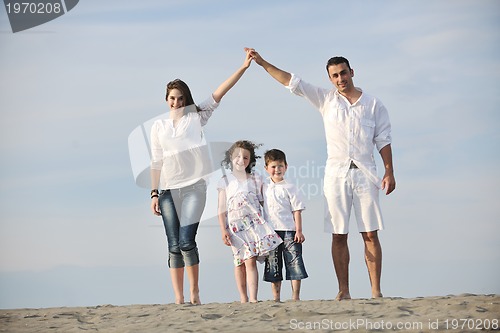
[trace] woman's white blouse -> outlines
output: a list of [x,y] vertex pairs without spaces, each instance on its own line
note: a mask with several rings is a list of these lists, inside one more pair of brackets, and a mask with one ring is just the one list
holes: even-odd
[[191,185],[208,175],[211,171],[211,162],[209,156],[207,143],[204,136],[203,127],[219,104],[211,97],[198,105],[200,112],[192,105],[184,108],[184,115],[180,118],[175,127],[172,119],[159,119],[154,122],[151,129],[151,170],[161,170],[159,189],[176,189]]

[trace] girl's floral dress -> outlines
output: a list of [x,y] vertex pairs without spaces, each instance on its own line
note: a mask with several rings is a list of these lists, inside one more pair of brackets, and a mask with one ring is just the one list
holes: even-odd
[[218,189],[226,191],[227,223],[226,229],[229,231],[235,266],[239,266],[246,260],[254,256],[263,257],[276,248],[282,241],[271,226],[263,219],[260,202],[262,201],[262,180],[259,176],[252,174],[245,181],[241,182],[231,174],[223,177],[219,182]]

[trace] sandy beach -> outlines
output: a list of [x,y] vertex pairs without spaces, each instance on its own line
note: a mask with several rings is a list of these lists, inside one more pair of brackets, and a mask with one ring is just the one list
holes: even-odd
[[256,304],[224,303],[210,303],[199,306],[167,304],[163,305],[137,305],[123,306],[103,305],[92,307],[63,307],[57,308],[0,310],[0,332],[92,332],[240,332],[300,332],[321,331],[325,332],[370,331],[386,332],[395,331],[434,332],[446,331],[461,332],[474,332],[482,330],[500,330],[500,295],[483,295],[463,294],[409,299],[400,298],[360,299],[339,302],[332,300],[306,300],[298,302],[289,301],[278,303],[271,301],[263,301]]

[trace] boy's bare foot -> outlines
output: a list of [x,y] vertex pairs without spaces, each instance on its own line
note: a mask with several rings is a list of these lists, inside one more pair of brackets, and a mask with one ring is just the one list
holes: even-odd
[[383,298],[383,294],[380,292],[372,294],[372,298]]

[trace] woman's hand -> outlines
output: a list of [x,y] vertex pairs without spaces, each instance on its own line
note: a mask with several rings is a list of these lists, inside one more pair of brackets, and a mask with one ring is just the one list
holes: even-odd
[[246,56],[243,65],[244,68],[248,68],[251,64],[252,60],[254,60],[254,57],[252,55],[252,50],[247,48],[245,48]]
[[153,197],[151,200],[151,209],[154,215],[161,216],[160,206],[159,205],[159,201],[158,197]]
[[214,91],[212,95],[215,102],[219,103],[225,95],[238,81],[249,67],[253,58],[250,50],[245,50],[246,54],[244,62],[242,66],[225,81]]

